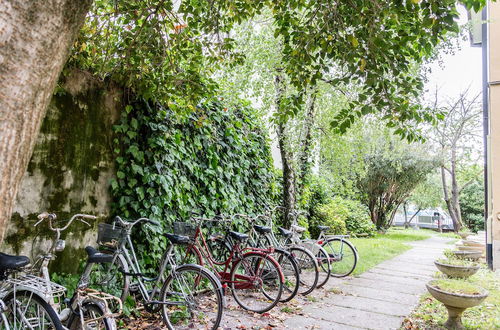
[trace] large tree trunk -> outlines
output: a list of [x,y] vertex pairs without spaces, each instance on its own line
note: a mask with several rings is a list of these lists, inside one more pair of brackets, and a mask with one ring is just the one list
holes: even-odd
[[317,87],[314,87],[311,92],[309,103],[307,109],[303,130],[304,138],[302,142],[302,146],[301,153],[299,157],[299,164],[298,169],[299,171],[297,187],[299,194],[302,193],[307,178],[311,171],[311,164],[310,159],[312,155],[313,146],[313,130],[315,122],[316,107]]
[[92,1],[88,0],[31,0],[2,0],[0,4],[0,165],[0,240],[2,239],[11,214],[20,181],[27,168],[40,126],[59,76],[76,35],[83,23]]
[[[293,166],[293,160],[286,128],[286,121],[279,117],[276,129],[283,171],[283,205],[285,209],[284,216],[284,225],[288,227],[291,223],[291,219],[290,212],[295,209],[296,199],[296,183],[295,172]],[[283,99],[285,93],[284,80],[281,70],[278,69],[275,79],[276,93],[276,107],[277,111],[281,111]]]

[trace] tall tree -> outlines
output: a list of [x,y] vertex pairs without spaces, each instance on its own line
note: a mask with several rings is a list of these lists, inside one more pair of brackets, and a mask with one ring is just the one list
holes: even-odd
[[0,2],[0,152],[2,156],[0,162],[0,241],[5,231],[6,223],[10,217],[20,181],[26,170],[40,126],[59,76],[75,38],[84,21],[85,16],[91,4],[91,0],[74,1],[70,0],[31,1],[17,0],[9,0]]
[[[454,230],[459,231],[463,224],[460,206],[460,193],[465,187],[474,182],[483,171],[479,170],[474,173],[467,173],[468,178],[464,180],[460,180],[460,176],[469,165],[476,162],[482,157],[481,154],[475,151],[477,146],[481,143],[481,113],[480,94],[470,96],[468,90],[459,95],[456,99],[448,101],[444,107],[447,113],[443,121],[436,126],[430,139],[433,139],[437,145],[437,151],[443,158],[440,168],[443,193],[443,197],[454,226]],[[434,108],[438,108],[437,93],[434,104]]]

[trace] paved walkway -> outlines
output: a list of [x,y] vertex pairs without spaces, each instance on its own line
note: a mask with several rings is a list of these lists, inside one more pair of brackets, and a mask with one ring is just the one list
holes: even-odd
[[325,287],[315,291],[307,297],[300,296],[286,304],[278,305],[269,313],[262,315],[242,311],[228,296],[228,308],[225,312],[221,329],[340,329],[344,330],[355,329],[398,329],[406,316],[410,314],[419,301],[419,296],[426,291],[425,284],[436,271],[433,261],[441,255],[444,249],[450,247],[448,239],[435,236],[426,240],[407,243],[414,248],[394,258],[381,263],[358,277],[351,277],[343,279],[331,278]]
[[342,294],[328,295],[316,303],[303,308],[305,315],[289,318],[284,323],[288,328],[295,329],[385,329],[399,329],[405,316],[409,315],[419,301],[419,296],[426,291],[425,284],[436,271],[433,261],[441,255],[443,250],[449,247],[449,239],[438,237],[433,237],[425,240],[409,243],[414,248],[394,258],[386,261],[355,278],[351,278],[335,283],[329,283],[330,291],[335,291],[332,287],[339,288]]

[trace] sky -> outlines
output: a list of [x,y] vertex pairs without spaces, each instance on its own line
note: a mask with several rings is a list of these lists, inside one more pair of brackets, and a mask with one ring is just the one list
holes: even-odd
[[[434,92],[437,86],[439,92],[438,94],[440,98],[453,97],[459,94],[470,86],[471,95],[481,92],[482,86],[482,53],[480,47],[471,47],[469,39],[459,41],[460,48],[456,50],[454,54],[441,54],[442,64],[435,62],[430,64],[431,73],[429,75],[429,80],[425,86],[426,90]],[[460,17],[459,24],[463,24],[467,23],[467,13],[464,7],[459,6]]]

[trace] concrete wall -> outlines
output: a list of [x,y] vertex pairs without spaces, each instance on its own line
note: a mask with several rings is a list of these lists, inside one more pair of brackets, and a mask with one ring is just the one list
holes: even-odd
[[[109,216],[111,198],[109,192],[109,182],[114,173],[113,140],[112,126],[119,116],[121,93],[119,88],[103,84],[86,72],[72,71],[54,95],[45,118],[27,171],[20,186],[13,215],[1,251],[27,255],[34,259],[40,248],[49,243],[47,239],[52,233],[48,231],[46,225],[34,228],[37,214],[45,211],[57,213],[59,220],[67,220],[73,213],[86,213],[100,216],[100,221]],[[76,224],[65,235],[67,248],[58,257],[53,266],[57,271],[70,272],[77,271],[79,260],[85,257],[84,246],[95,242],[97,223],[88,228],[82,224]]]

